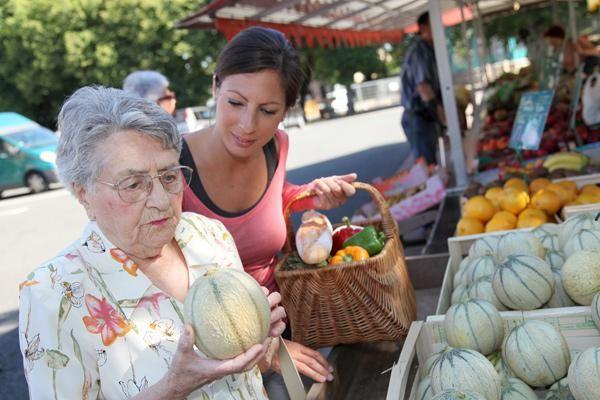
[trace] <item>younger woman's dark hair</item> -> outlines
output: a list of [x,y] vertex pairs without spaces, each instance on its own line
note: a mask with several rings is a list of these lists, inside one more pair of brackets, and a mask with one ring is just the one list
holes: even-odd
[[292,107],[296,101],[305,76],[300,64],[298,54],[291,44],[281,32],[273,29],[257,26],[253,26],[238,33],[223,49],[219,55],[215,71],[215,83],[218,88],[227,76],[238,74],[259,72],[265,70],[274,70],[279,73],[285,93],[286,108]]

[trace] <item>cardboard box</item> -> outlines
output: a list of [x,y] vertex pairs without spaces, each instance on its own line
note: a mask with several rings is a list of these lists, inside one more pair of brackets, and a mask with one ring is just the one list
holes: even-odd
[[[412,324],[397,363],[393,365],[386,400],[403,400],[408,393],[408,399],[414,400],[419,380],[419,373],[418,368],[414,379],[411,375],[414,370],[413,363],[423,365],[429,356],[444,347],[445,335],[443,324],[444,316],[429,316],[427,322],[417,321]],[[590,307],[574,307],[567,309],[539,310],[524,312],[517,311],[504,312],[502,316],[505,322],[505,334],[524,320],[540,320],[550,323],[559,329],[567,341],[571,352],[582,351],[591,347],[600,346],[600,332],[593,323]],[[539,398],[543,398],[545,390],[537,390]]]

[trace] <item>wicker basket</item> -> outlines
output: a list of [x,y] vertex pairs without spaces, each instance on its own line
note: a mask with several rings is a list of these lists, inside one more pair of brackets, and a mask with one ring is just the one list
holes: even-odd
[[[367,260],[324,267],[293,270],[282,270],[289,252],[278,263],[275,270],[275,277],[280,289],[287,315],[291,322],[292,340],[313,348],[317,348],[350,343],[389,340],[402,340],[406,335],[411,323],[416,317],[416,303],[413,288],[408,276],[404,258],[404,254],[396,226],[383,197],[376,189],[367,184],[356,182],[353,187],[369,192],[380,211],[382,217],[379,227],[385,234],[386,243],[381,253]],[[294,234],[288,209],[285,214],[287,224],[289,249],[293,248]],[[307,196],[299,196],[296,201]]]

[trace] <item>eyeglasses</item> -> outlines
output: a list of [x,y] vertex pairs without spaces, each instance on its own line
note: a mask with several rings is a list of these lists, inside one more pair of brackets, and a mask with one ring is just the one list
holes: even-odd
[[175,100],[176,98],[176,93],[169,90],[166,90],[166,93],[161,97],[157,99],[157,103],[167,100]]
[[119,197],[125,202],[130,203],[135,203],[146,199],[152,191],[153,187],[153,182],[155,178],[159,179],[165,191],[171,194],[180,194],[190,182],[193,170],[186,166],[178,166],[169,169],[161,173],[154,176],[147,174],[138,174],[127,176],[116,183],[112,183],[98,180],[98,182],[111,187],[118,192]]

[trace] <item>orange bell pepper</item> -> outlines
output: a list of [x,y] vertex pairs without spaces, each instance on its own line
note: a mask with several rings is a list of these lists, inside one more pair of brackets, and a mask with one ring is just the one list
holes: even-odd
[[348,246],[336,252],[336,254],[330,259],[329,264],[332,265],[336,265],[349,262],[365,260],[369,258],[369,253],[363,248],[359,246]]

